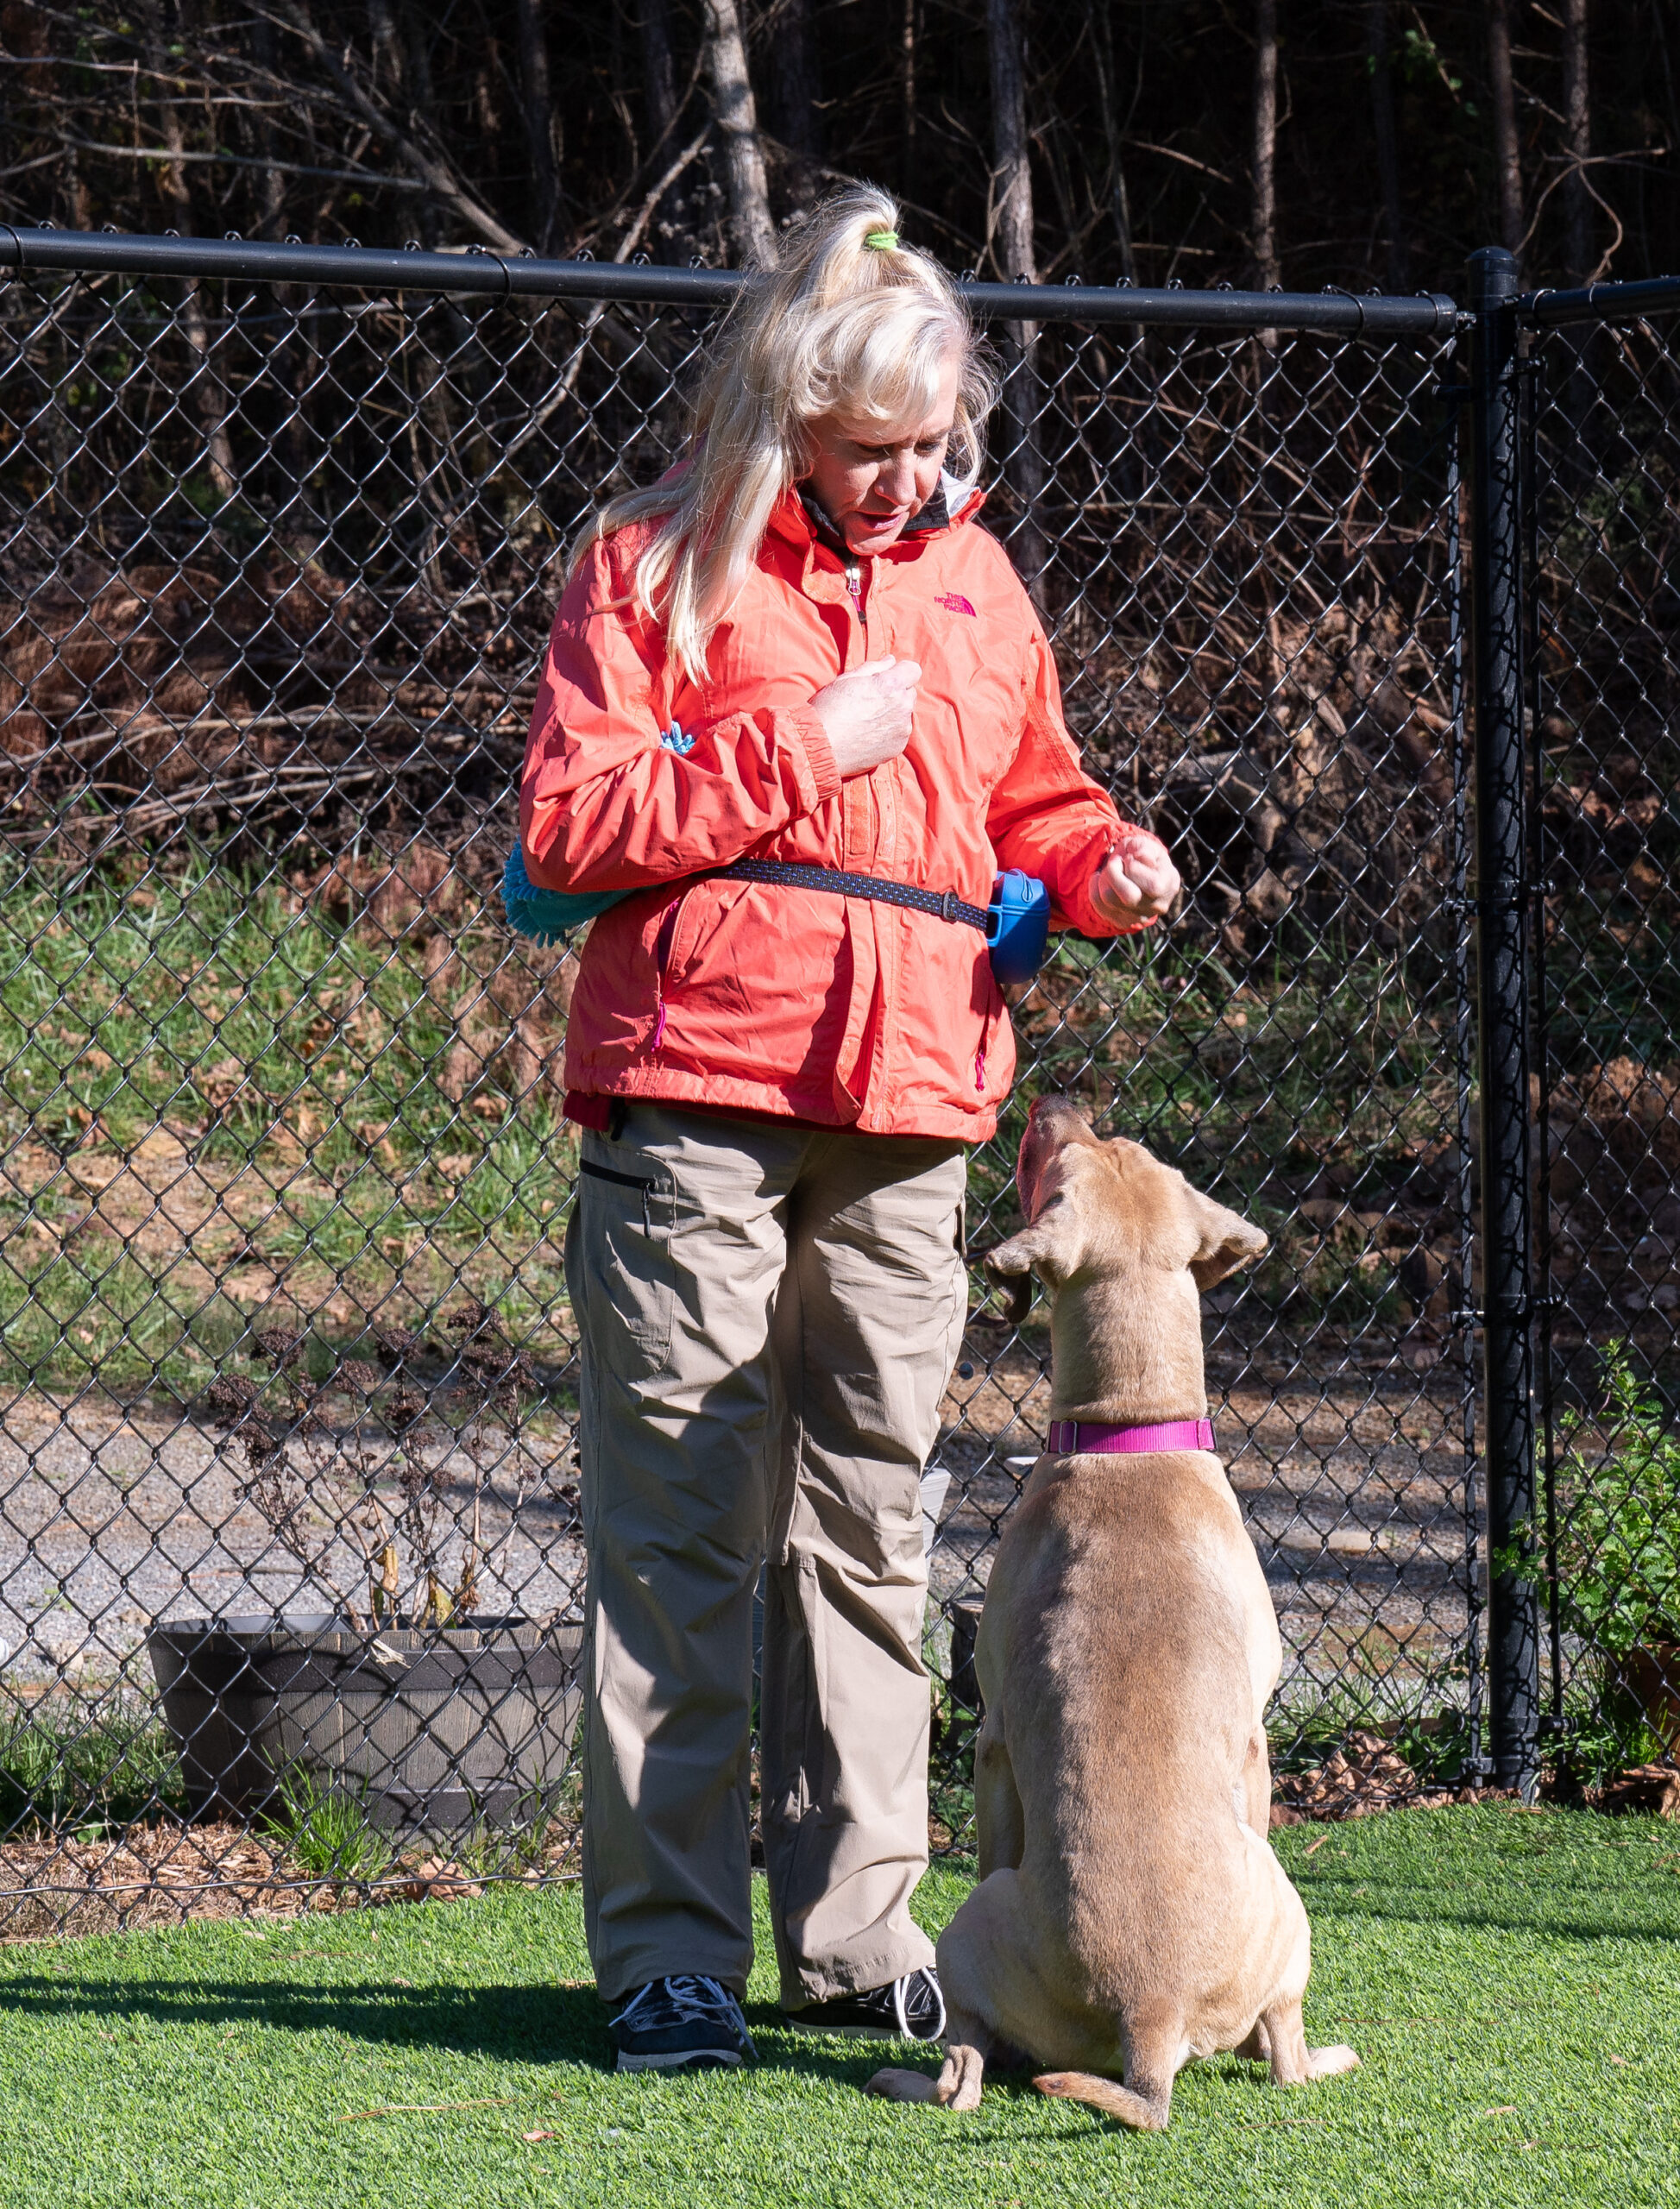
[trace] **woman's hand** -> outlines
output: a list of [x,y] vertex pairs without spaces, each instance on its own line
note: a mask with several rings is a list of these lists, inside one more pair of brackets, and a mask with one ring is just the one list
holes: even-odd
[[903,753],[909,739],[916,689],[922,670],[915,660],[884,658],[844,673],[814,695],[809,703],[823,726],[841,779],[864,773]]
[[1099,915],[1117,926],[1153,919],[1167,911],[1181,886],[1180,875],[1162,842],[1147,831],[1129,828],[1123,831],[1108,860],[1092,879],[1090,896]]

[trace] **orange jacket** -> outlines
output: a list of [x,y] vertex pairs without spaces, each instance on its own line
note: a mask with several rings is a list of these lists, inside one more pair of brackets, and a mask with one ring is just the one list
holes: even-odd
[[[981,500],[861,565],[854,602],[842,556],[818,538],[799,496],[790,490],[774,513],[746,585],[712,641],[700,689],[667,661],[658,631],[627,603],[644,525],[599,542],[562,597],[533,714],[520,793],[523,849],[533,882],[553,890],[639,890],[590,926],[569,1015],[564,1072],[572,1095],[652,1098],[889,1133],[985,1140],[1015,1069],[1011,1025],[978,930],[914,910],[806,890],[692,876],[746,854],[867,872],[987,904],[998,867],[1017,867],[1049,886],[1053,923],[1099,937],[1118,933],[1092,908],[1088,884],[1113,844],[1120,820],[1108,795],[1084,774],[1063,721],[1053,658],[1031,604],[999,544],[972,520]],[[843,670],[890,654],[922,665],[909,750],[898,759],[842,784],[810,698]]]

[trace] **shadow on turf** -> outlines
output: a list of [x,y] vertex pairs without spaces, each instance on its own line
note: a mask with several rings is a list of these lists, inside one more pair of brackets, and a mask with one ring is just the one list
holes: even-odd
[[[571,1986],[405,1988],[374,1980],[324,1986],[293,1981],[224,1982],[198,1980],[179,1992],[53,1976],[16,1978],[0,1985],[0,2012],[39,2020],[84,2018],[107,2030],[136,2021],[167,2027],[222,2027],[242,2023],[299,2032],[329,2030],[382,2045],[435,2048],[531,2062],[581,2063],[605,2071],[612,2063],[607,2009],[592,1988]],[[888,2042],[809,2036],[789,2030],[778,2009],[753,2004],[746,2012],[760,2055],[760,2068],[859,2086],[890,2056]],[[931,2065],[932,2051],[899,2048],[899,2060]]]

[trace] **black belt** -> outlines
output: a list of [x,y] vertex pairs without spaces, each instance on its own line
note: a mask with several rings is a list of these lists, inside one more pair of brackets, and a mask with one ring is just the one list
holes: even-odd
[[723,877],[855,897],[916,910],[950,922],[967,924],[985,935],[989,923],[987,909],[963,902],[953,891],[937,892],[864,874],[814,865],[745,857],[719,871]]

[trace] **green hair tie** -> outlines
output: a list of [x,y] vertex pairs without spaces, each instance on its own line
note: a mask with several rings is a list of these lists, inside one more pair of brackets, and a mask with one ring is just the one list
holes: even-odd
[[898,233],[891,230],[878,230],[866,234],[864,242],[866,248],[878,251],[892,251],[897,249],[899,242]]

